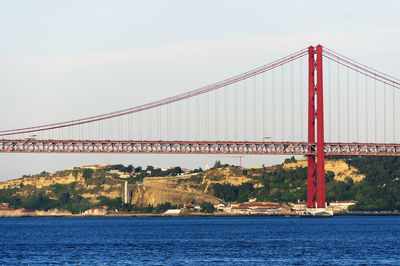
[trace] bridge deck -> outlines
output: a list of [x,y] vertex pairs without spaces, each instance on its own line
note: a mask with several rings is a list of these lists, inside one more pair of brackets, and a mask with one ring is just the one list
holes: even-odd
[[[255,154],[296,155],[307,155],[316,154],[317,148],[316,143],[300,142],[251,142],[229,141],[167,141],[107,140],[47,140],[25,139],[4,139],[0,141],[0,152],[7,153],[145,153],[188,154]],[[400,156],[400,144],[334,143],[325,143],[325,155],[369,155],[392,156]]]

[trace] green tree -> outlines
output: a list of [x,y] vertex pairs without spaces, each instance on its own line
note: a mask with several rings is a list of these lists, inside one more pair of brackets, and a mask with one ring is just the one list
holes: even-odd
[[142,171],[142,167],[140,166],[139,166],[135,168],[135,173],[140,173]]
[[169,202],[164,202],[166,203],[162,203],[158,205],[157,204],[156,211],[157,212],[159,213],[167,211],[168,209],[172,209],[176,206],[174,206]]
[[213,167],[215,169],[223,167],[222,166],[221,161],[220,160],[216,160]]
[[63,193],[58,196],[58,202],[62,205],[63,205],[69,202],[71,197],[69,193],[67,192],[65,193]]
[[104,196],[100,196],[96,198],[99,201],[97,205],[103,206],[106,205],[110,208],[109,209],[113,210],[117,209],[118,210],[122,210],[123,206],[122,198],[120,197],[119,197],[112,199],[109,198]]
[[92,169],[87,168],[89,169],[84,169],[82,177],[86,180],[84,181],[89,181],[92,177],[94,173],[94,170]]
[[201,210],[201,212],[209,213],[213,213],[215,210],[214,206],[212,206],[214,205],[208,202],[202,202],[204,203],[200,204]]
[[327,171],[325,175],[326,184],[327,183],[333,181],[335,176],[334,172],[330,171]]
[[132,173],[134,170],[134,168],[132,164],[131,164],[126,168],[128,169],[126,169],[128,173]]

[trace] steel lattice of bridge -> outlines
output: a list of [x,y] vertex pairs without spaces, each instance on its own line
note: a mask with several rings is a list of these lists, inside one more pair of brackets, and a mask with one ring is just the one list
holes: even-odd
[[[109,141],[71,140],[67,141],[55,140],[1,140],[0,145],[0,150],[4,152],[25,153],[49,153],[53,152],[60,153],[162,153],[179,154],[183,153],[192,154],[236,154],[263,155],[267,154],[274,155],[314,155],[317,148],[317,143],[297,142],[236,142],[220,141],[216,142],[206,141]],[[324,152],[326,156],[340,155],[387,156],[400,156],[400,144],[370,144],[354,143],[350,144],[342,143],[325,143],[324,148]]]
[[259,154],[305,155],[308,159],[308,207],[325,207],[325,157],[333,155],[384,156],[400,156],[399,132],[400,125],[397,121],[397,115],[400,111],[400,80],[373,69],[325,47],[319,45],[306,48],[260,67],[207,86],[160,100],[113,112],[62,122],[4,130],[0,130],[0,153],[123,153],[186,154]]

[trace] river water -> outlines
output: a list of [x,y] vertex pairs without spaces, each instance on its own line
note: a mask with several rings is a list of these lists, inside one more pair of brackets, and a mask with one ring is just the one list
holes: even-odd
[[45,264],[102,265],[140,265],[145,264],[165,265],[244,264],[248,265],[327,264],[345,265],[364,264],[400,264],[400,217],[387,216],[383,217],[340,216],[331,218],[269,217],[153,217],[141,218],[137,217],[127,218],[0,218],[0,265],[41,265]]

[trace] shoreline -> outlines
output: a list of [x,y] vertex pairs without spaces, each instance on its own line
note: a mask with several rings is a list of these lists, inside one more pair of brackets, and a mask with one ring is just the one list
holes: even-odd
[[[269,215],[261,214],[254,214],[250,215],[246,214],[233,214],[225,213],[217,214],[213,213],[209,214],[207,213],[185,214],[174,215],[158,214],[134,213],[123,213],[119,214],[93,215],[70,214],[72,215],[32,215],[10,216],[0,216],[0,218],[107,218],[140,217],[299,217],[299,214],[267,214]],[[370,211],[362,212],[358,211],[354,212],[342,213],[338,213],[333,216],[400,216],[400,213],[396,213],[383,211],[384,212]]]

